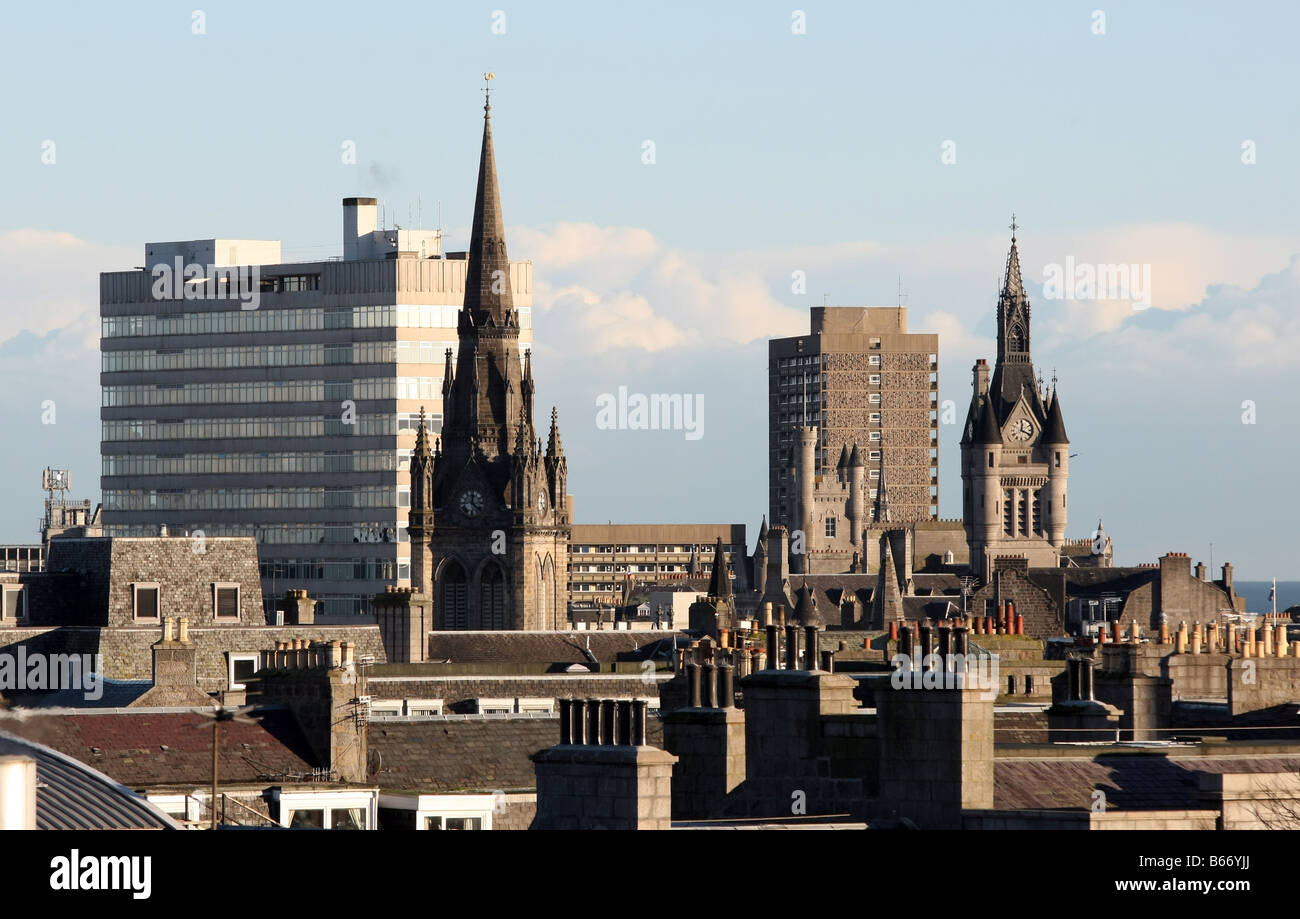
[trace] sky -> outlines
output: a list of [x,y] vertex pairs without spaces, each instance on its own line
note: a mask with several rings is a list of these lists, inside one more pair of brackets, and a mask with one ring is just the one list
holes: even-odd
[[[1169,550],[1236,566],[1238,579],[1300,578],[1295,532],[1300,500],[1293,478],[1300,384],[1300,183],[1294,166],[1300,135],[1294,43],[1300,8],[1291,3],[656,3],[188,3],[16,5],[0,11],[6,110],[0,132],[0,167],[8,179],[0,210],[0,411],[5,427],[0,542],[33,542],[41,510],[40,469],[70,468],[75,495],[98,501],[98,272],[139,266],[146,241],[216,237],[282,239],[286,261],[340,255],[342,196],[377,196],[391,222],[445,226],[450,251],[468,242],[482,117],[482,73],[493,71],[493,125],[510,256],[534,261],[537,404],[558,406],[578,522],[744,522],[754,530],[766,508],[766,340],[805,331],[812,305],[906,304],[910,331],[940,334],[940,400],[956,407],[940,441],[940,516],[960,516],[959,445],[974,359],[995,357],[995,302],[1014,211],[1033,320],[1033,357],[1046,378],[1055,372],[1072,447],[1069,536],[1087,537],[1102,517],[1121,564],[1149,562]],[[704,435],[599,428],[596,401],[618,389],[703,396]],[[1138,266],[1131,282],[1103,292],[1047,286],[1055,266]]]

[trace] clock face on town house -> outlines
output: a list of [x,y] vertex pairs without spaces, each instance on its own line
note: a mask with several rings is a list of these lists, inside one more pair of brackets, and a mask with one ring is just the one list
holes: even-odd
[[1032,423],[1027,419],[1022,418],[1013,426],[1010,437],[1014,440],[1023,442],[1027,440],[1032,436],[1034,428]]
[[476,490],[470,490],[463,493],[460,498],[459,505],[462,512],[469,517],[475,517],[482,511],[484,504],[484,500],[482,494]]

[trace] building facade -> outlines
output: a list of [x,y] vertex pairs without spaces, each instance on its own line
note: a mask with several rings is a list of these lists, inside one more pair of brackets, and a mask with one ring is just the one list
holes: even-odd
[[972,571],[986,583],[991,580],[997,557],[1024,558],[1030,568],[1057,568],[1065,541],[1069,444],[1054,381],[1049,393],[1036,378],[1031,353],[1029,300],[1023,286],[1013,225],[1013,234],[997,311],[997,360],[991,376],[984,358],[974,365],[973,393],[961,442],[963,493],[963,511]]
[[488,103],[485,118],[463,306],[458,315],[458,354],[447,348],[443,383],[442,437],[434,443],[421,416],[410,474],[411,492],[412,588],[433,599],[434,630],[555,629],[567,627],[571,512],[567,489],[567,465],[553,408],[545,448],[534,423],[534,386],[530,350],[520,359],[520,318],[513,302]]
[[652,585],[711,577],[715,542],[721,538],[730,573],[737,592],[748,589],[744,560],[747,553],[745,524],[575,524],[572,529],[572,545],[568,577],[573,601],[590,601],[609,606],[619,605],[635,585]]
[[[147,244],[145,269],[101,274],[103,523],[108,536],[155,536],[164,524],[172,534],[256,537],[267,610],[287,588],[306,588],[322,600],[325,615],[368,613],[372,596],[393,583],[409,583],[408,474],[420,408],[426,407],[431,434],[440,431],[447,350],[458,361],[457,318],[466,287],[467,253],[443,253],[440,232],[378,228],[375,198],[345,198],[342,259],[283,264],[278,241],[212,240]],[[503,264],[517,319],[516,349],[522,353],[531,343],[531,263]],[[188,278],[170,284],[179,264]]]
[[872,504],[882,461],[887,470],[891,511],[896,522],[938,519],[938,335],[907,333],[907,309],[902,307],[813,307],[809,335],[769,341],[769,513],[772,521],[796,530],[801,486],[793,468],[811,452],[813,477],[839,477],[838,461],[856,447],[868,472],[865,500]]

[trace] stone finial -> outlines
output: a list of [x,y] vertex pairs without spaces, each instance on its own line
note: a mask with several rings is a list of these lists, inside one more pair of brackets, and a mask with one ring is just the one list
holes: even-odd
[[178,640],[183,643],[189,643],[189,621],[188,617],[180,617],[178,621]]

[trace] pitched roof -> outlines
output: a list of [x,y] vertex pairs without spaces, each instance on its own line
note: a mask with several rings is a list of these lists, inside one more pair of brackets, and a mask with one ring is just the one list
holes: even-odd
[[368,729],[369,780],[385,789],[432,792],[509,790],[535,787],[536,782],[530,754],[559,742],[559,718],[510,718],[494,720],[437,720],[402,723],[371,722]]
[[0,731],[0,755],[25,756],[35,760],[37,770],[36,821],[37,829],[181,829],[179,824],[145,799],[101,772],[53,748],[6,731]]
[[[212,754],[212,731],[199,728],[212,722],[202,711],[83,712],[0,717],[0,729],[46,745],[106,773],[115,780],[135,789],[169,785],[205,785],[211,782]],[[223,782],[238,784],[272,780],[276,782],[308,777],[319,764],[288,709],[270,709],[259,715],[259,723],[224,722],[220,734],[219,774]]]
[[541,632],[495,631],[433,632],[430,636],[430,658],[436,661],[449,660],[454,663],[487,662],[492,663],[531,663],[548,665],[592,662],[586,653],[587,646],[598,661],[605,662],[615,661],[623,654],[629,654],[649,642],[665,637],[669,633],[650,631],[570,631]]
[[1300,756],[1250,756],[1217,758],[1175,757],[1137,753],[1130,755],[1100,755],[1093,758],[1040,760],[1011,758],[996,760],[994,766],[994,806],[999,809],[1086,809],[1092,805],[1093,792],[1099,789],[1104,792],[1108,808],[1123,810],[1196,809],[1206,805],[1198,796],[1199,773],[1300,772]]
[[[560,743],[559,717],[478,718],[474,719],[436,719],[408,722],[371,722],[368,729],[369,780],[386,790],[434,793],[457,791],[503,791],[536,788],[535,768],[529,757],[535,752]],[[652,745],[662,744],[662,727],[659,717],[647,717],[647,741]]]

